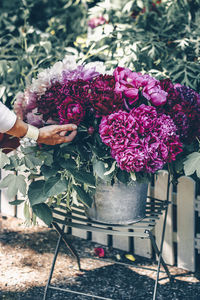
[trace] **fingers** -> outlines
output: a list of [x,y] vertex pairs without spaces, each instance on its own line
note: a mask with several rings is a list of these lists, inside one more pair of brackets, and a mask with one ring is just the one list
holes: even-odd
[[56,140],[57,145],[58,144],[70,142],[73,140],[77,133],[77,131],[75,130],[73,131],[67,136],[61,136],[61,134],[58,140]]
[[[53,145],[70,142],[73,140],[77,133],[77,126],[74,124],[66,124],[64,125],[52,125],[40,128],[39,132],[38,143],[41,143],[49,145]],[[70,134],[66,136],[67,132],[68,134],[70,130],[71,132]]]
[[72,131],[77,129],[77,125],[73,124],[65,124],[63,125],[55,125],[55,131],[56,133],[64,131]]
[[69,131],[64,130],[66,131],[62,131],[58,133],[60,137],[61,136],[64,137],[67,133]]

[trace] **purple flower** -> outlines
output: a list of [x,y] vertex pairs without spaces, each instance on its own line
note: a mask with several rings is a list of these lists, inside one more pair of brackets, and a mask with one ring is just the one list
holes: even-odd
[[26,102],[26,111],[29,112],[36,108],[37,106],[37,94],[33,92],[32,92],[28,89],[27,89],[24,94],[24,95]]
[[26,119],[27,123],[28,123],[39,128],[43,126],[44,125],[43,116],[43,115],[37,113],[37,109],[35,109],[31,112],[28,112],[26,116]]
[[176,125],[178,134],[179,134],[182,141],[187,144],[191,143],[196,137],[196,136],[200,136],[200,125],[199,121],[200,115],[200,95],[190,88],[179,84],[173,85],[170,80],[164,80],[160,82],[164,89],[168,92],[167,101],[163,107],[159,108],[159,112],[168,114],[173,120]]
[[85,67],[81,65],[76,68],[77,69],[71,70],[67,70],[63,71],[62,76],[62,82],[65,83],[69,80],[71,80],[75,81],[79,79],[86,81],[90,81],[91,80],[100,74],[98,73],[100,72],[96,72],[94,67],[90,69],[85,68]]

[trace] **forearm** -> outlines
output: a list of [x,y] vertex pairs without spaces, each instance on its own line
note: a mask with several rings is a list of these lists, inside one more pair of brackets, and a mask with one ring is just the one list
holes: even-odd
[[28,128],[28,125],[24,122],[21,120],[17,118],[17,119],[14,125],[11,129],[6,132],[7,134],[18,137],[21,138],[19,137],[24,137],[27,132]]

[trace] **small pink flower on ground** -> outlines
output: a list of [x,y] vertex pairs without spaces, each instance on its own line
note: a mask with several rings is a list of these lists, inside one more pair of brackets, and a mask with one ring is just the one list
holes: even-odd
[[94,252],[96,256],[101,257],[105,257],[105,252],[103,248],[97,247],[99,248],[94,248]]

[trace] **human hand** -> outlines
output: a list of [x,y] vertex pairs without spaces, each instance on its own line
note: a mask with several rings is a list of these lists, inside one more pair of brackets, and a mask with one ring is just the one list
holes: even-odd
[[[37,142],[40,143],[49,145],[53,145],[70,142],[73,140],[77,133],[77,126],[73,124],[67,124],[63,125],[51,125],[43,127],[39,129],[39,136]],[[66,134],[68,132],[71,131],[71,132],[67,137]]]

